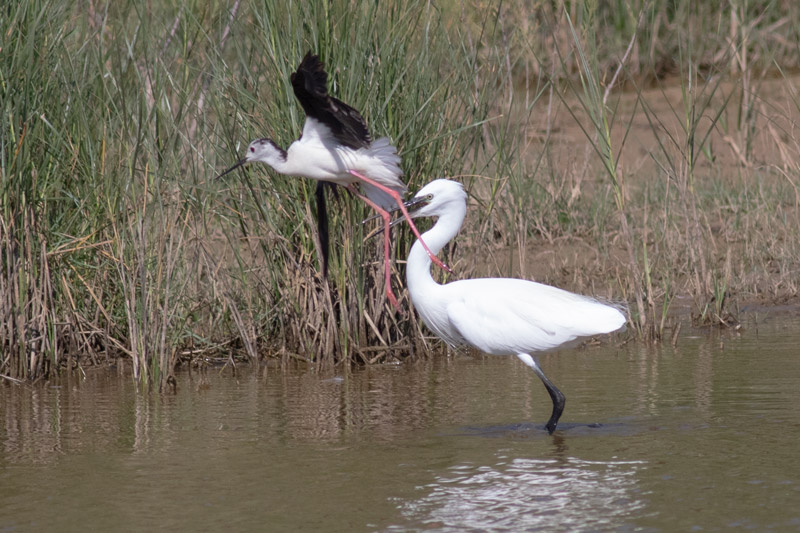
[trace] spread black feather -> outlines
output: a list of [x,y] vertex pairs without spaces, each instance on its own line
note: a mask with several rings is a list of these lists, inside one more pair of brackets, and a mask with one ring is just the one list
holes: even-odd
[[319,57],[309,51],[291,77],[291,81],[295,95],[303,108],[306,115],[319,121],[330,129],[335,139],[341,144],[354,149],[368,147],[372,141],[366,122],[357,110],[329,95],[327,87],[327,74]]

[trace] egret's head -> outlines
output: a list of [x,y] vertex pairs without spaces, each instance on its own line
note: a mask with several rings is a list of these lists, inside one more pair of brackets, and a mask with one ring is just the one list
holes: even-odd
[[267,138],[253,140],[249,145],[245,157],[217,177],[219,178],[229,173],[242,165],[256,161],[266,163],[274,168],[277,164],[286,162],[287,152],[281,148],[273,141]]
[[458,182],[446,179],[437,179],[428,184],[418,191],[413,198],[404,204],[408,210],[411,217],[441,216],[442,214],[457,211],[465,210],[467,195],[462,184]]

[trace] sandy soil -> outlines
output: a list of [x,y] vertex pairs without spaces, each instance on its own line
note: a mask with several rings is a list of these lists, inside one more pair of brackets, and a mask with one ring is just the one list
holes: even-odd
[[[798,192],[800,157],[798,98],[794,91],[800,79],[773,78],[759,81],[710,82],[696,88],[694,113],[699,117],[696,138],[708,136],[705,150],[697,157],[693,183],[698,195],[713,199],[717,188],[735,195],[762,194],[764,204],[778,204],[783,224],[773,226],[767,214],[706,202],[702,211],[704,246],[709,246],[709,270],[734,277],[727,292],[729,314],[735,319],[740,312],[773,310],[800,314],[800,298],[797,290],[800,268],[797,243],[800,199]],[[533,236],[497,234],[503,231],[501,223],[493,226],[494,242],[473,243],[464,238],[456,255],[459,277],[482,275],[513,275],[561,286],[569,289],[613,298],[630,289],[630,254],[617,222],[607,230],[608,245],[602,253],[592,232],[527,232]],[[628,212],[638,238],[649,224],[653,233],[663,233],[666,217],[658,218],[665,205],[649,204],[647,216],[641,200],[644,189],[675,190],[685,178],[670,171],[669,158],[676,167],[687,148],[685,125],[687,119],[680,80],[672,79],[640,92],[626,90],[611,96],[613,150],[621,155],[619,161]],[[604,194],[613,203],[607,178],[583,128],[591,132],[591,123],[579,104],[568,97],[566,105],[555,97],[550,106],[546,95],[534,106],[529,122],[521,126],[531,169],[545,149],[545,163],[532,176],[551,195],[568,198],[576,209],[591,195]],[[698,292],[683,265],[661,265],[662,269],[673,269],[671,315],[697,315],[712,297]],[[651,261],[676,261],[682,252],[668,247],[686,247],[686,242],[664,240],[661,253],[647,236]],[[776,254],[772,242],[758,242],[772,233],[787,252]],[[487,193],[477,184],[472,193],[479,197]],[[574,118],[565,105],[577,111]],[[791,191],[777,197],[774,191]]]

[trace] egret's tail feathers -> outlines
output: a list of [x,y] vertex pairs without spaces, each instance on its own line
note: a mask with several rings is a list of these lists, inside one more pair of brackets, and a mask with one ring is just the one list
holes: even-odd
[[607,320],[606,325],[608,332],[620,331],[624,331],[627,323],[628,317],[630,313],[627,304],[621,301],[599,300],[599,302],[608,306],[618,313],[614,313],[609,310],[606,314]]
[[595,325],[603,333],[610,333],[621,329],[626,323],[626,317],[621,310],[616,307],[606,306],[603,308],[598,310],[595,315],[597,321]]
[[563,309],[565,321],[563,327],[571,329],[575,337],[584,337],[615,332],[624,326],[627,319],[623,311],[615,305],[592,298],[566,292],[565,302],[569,302],[569,307]]

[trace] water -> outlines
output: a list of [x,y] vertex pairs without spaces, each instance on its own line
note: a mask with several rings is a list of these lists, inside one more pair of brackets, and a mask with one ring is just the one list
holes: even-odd
[[60,530],[174,530],[477,531],[631,531],[800,530],[800,327],[789,317],[750,325],[741,333],[700,332],[680,338],[675,347],[607,344],[541,356],[542,367],[568,398],[558,433],[549,437],[542,428],[550,412],[550,401],[538,378],[517,359],[465,354],[414,364],[368,368],[347,373],[282,372],[272,368],[232,375],[218,370],[178,375],[178,394],[139,394],[127,379],[96,372],[38,386],[0,386],[0,531]]

